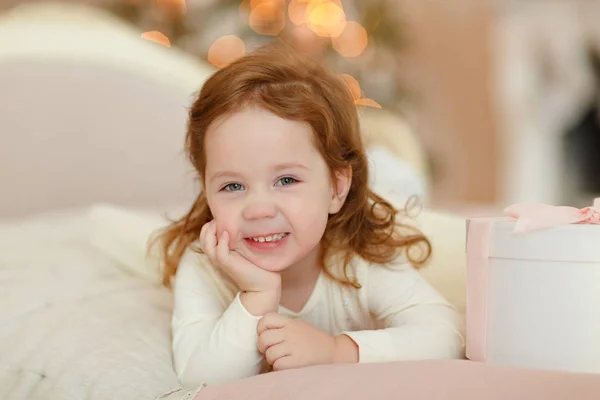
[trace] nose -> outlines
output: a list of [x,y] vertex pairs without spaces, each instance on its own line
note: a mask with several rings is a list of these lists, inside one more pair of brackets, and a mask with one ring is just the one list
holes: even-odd
[[253,220],[273,218],[276,216],[277,211],[276,206],[273,201],[272,201],[263,197],[261,198],[257,198],[249,199],[248,203],[244,206],[243,217],[247,220]]

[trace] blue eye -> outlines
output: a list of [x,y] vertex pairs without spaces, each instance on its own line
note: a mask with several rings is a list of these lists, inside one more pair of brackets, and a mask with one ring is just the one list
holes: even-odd
[[230,192],[243,190],[243,185],[242,185],[238,183],[232,183],[223,187],[222,190],[226,191],[230,191]]
[[277,181],[276,186],[285,186],[290,185],[299,181],[291,177],[284,177],[282,178],[281,178]]

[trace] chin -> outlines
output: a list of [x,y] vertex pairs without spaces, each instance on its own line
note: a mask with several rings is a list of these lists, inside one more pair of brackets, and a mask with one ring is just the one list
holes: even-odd
[[293,263],[290,261],[284,260],[267,257],[254,257],[250,261],[257,266],[262,269],[271,272],[281,272],[287,269]]

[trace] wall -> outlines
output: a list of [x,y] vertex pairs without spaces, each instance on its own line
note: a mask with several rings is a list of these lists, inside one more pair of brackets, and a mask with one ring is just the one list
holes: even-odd
[[400,10],[403,27],[407,31],[410,47],[407,51],[400,73],[414,95],[418,111],[416,122],[418,131],[432,155],[436,174],[436,180],[431,199],[435,204],[478,203],[491,203],[497,199],[497,151],[494,147],[496,134],[491,92],[492,68],[491,46],[493,14],[490,3],[479,1],[464,1],[410,0],[401,2]]

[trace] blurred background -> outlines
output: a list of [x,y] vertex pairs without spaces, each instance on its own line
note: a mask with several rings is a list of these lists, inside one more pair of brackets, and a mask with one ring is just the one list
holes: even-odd
[[[406,121],[425,151],[431,188],[429,203],[436,208],[452,210],[501,207],[514,202],[532,200],[580,206],[590,205],[593,197],[600,194],[600,124],[598,118],[600,63],[600,0],[453,0],[86,0],[61,2],[0,0],[1,24],[11,20],[6,16],[27,15],[17,9],[54,6],[48,18],[56,18],[57,5],[69,16],[61,24],[76,23],[77,13],[66,12],[86,5],[103,14],[108,14],[134,29],[138,39],[173,52],[182,52],[211,68],[219,68],[276,37],[287,41],[298,50],[320,59],[343,76],[353,88],[357,105],[394,114]],[[43,14],[32,12],[33,16],[43,22]]]

